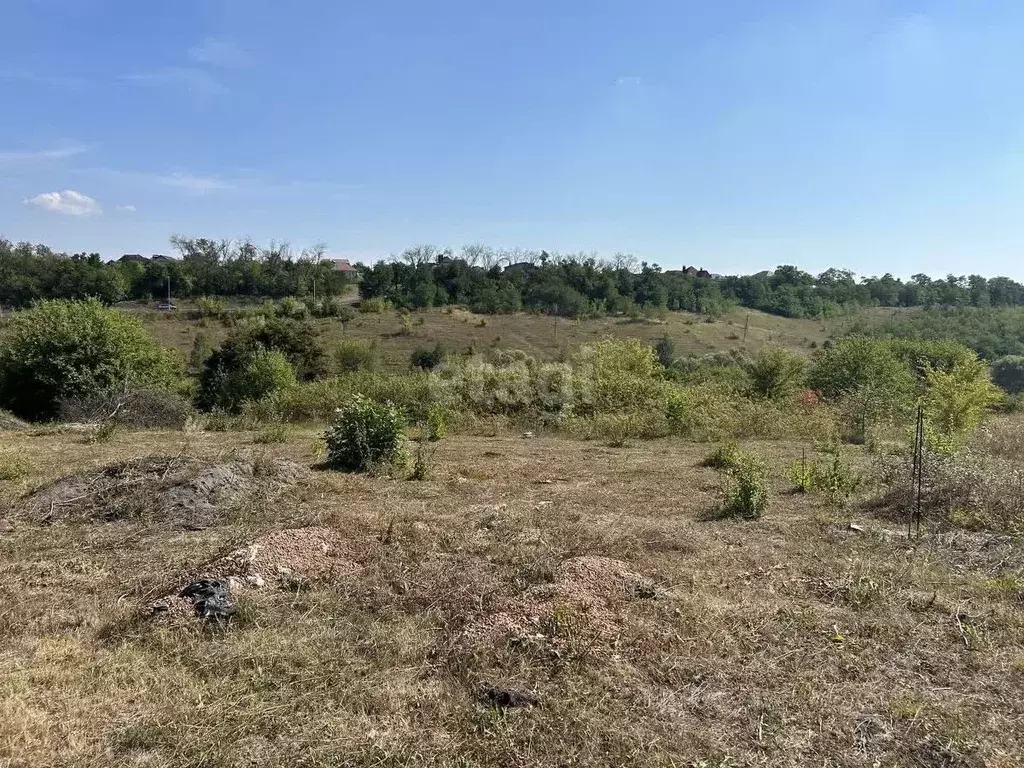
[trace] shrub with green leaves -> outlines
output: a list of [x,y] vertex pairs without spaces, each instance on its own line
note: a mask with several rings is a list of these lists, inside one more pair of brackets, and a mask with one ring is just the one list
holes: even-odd
[[976,358],[959,364],[949,371],[930,369],[926,372],[927,388],[923,403],[927,420],[927,437],[933,450],[951,452],[959,449],[982,420],[989,408],[999,401],[1001,395],[989,378],[989,370],[983,361]]
[[1010,395],[1024,394],[1024,356],[1015,355],[1001,357],[992,364],[992,381]]
[[356,395],[336,413],[334,421],[325,434],[327,453],[326,463],[330,468],[355,472],[364,471],[381,465],[404,466],[408,460],[406,445],[407,420],[402,411],[389,403],[380,403],[361,395]]
[[744,453],[739,459],[735,467],[728,471],[725,498],[721,510],[722,516],[749,519],[760,518],[768,508],[770,501],[770,488],[767,477],[766,467],[760,459]]
[[62,401],[94,396],[100,393],[123,389],[173,389],[181,384],[181,360],[175,353],[160,346],[136,318],[92,299],[85,301],[40,301],[30,309],[15,313],[0,336],[0,406],[25,419],[42,420],[56,418]]
[[802,356],[782,347],[764,349],[747,366],[751,391],[755,396],[778,401],[792,399],[803,384],[806,374],[807,360]]
[[410,354],[410,363],[412,367],[424,370],[433,370],[442,364],[445,360],[447,354],[446,349],[442,343],[439,342],[432,347],[418,347]]
[[429,407],[427,415],[424,432],[428,441],[433,442],[439,441],[445,437],[447,433],[447,412],[444,406],[439,403],[435,403]]
[[744,456],[736,443],[731,442],[719,446],[702,460],[701,466],[718,470],[732,470],[738,468]]
[[376,343],[355,339],[344,339],[339,344],[335,352],[335,361],[338,372],[345,373],[356,371],[375,371],[380,367],[381,355]]
[[219,409],[231,413],[238,413],[246,403],[261,400],[275,393],[294,387],[298,382],[288,358],[281,352],[254,345],[226,347],[211,357],[204,369],[200,384],[199,406],[205,410]]

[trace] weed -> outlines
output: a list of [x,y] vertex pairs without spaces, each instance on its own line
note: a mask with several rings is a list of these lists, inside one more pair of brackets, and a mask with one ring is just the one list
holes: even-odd
[[390,403],[378,403],[362,395],[357,395],[347,404],[338,410],[334,422],[325,435],[328,453],[326,462],[331,468],[352,471],[366,471],[375,465],[403,466],[407,459],[405,448],[407,423],[404,414]]
[[735,467],[729,470],[724,502],[721,509],[722,516],[749,519],[760,518],[768,508],[770,499],[770,488],[768,483],[766,467],[760,459],[749,455],[741,455]]
[[795,492],[802,493],[808,493],[814,486],[815,473],[813,464],[809,464],[804,453],[800,460],[791,465],[789,469],[788,476],[793,484]]
[[10,452],[5,451],[0,454],[0,481],[14,481],[26,476],[29,472],[29,466],[25,461]]
[[738,469],[740,465],[743,455],[737,444],[733,442],[730,442],[719,446],[702,460],[701,465],[702,467],[715,469],[721,471],[726,471]]
[[253,442],[257,444],[278,444],[287,442],[288,432],[287,426],[282,422],[278,422],[269,424],[260,430],[253,438]]

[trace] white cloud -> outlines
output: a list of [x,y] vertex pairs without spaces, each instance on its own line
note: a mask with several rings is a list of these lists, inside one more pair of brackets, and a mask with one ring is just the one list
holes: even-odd
[[209,96],[223,95],[229,90],[202,69],[187,67],[168,67],[155,71],[122,76],[122,80],[149,87],[172,87],[181,88],[200,95]]
[[117,211],[133,213],[137,212],[137,208],[133,205],[119,205],[115,207]]
[[0,163],[13,162],[62,159],[78,155],[86,151],[85,147],[75,144],[70,144],[51,148],[38,150],[24,150],[0,151]]
[[236,186],[232,183],[213,176],[202,176],[186,173],[173,173],[169,175],[160,177],[159,181],[166,185],[181,188],[197,194],[206,194],[213,191],[231,189]]
[[0,74],[0,80],[19,81],[73,89],[78,89],[88,86],[89,82],[83,78],[40,75],[30,71],[18,69],[1,69]]
[[55,192],[43,193],[24,200],[24,204],[33,205],[51,211],[68,215],[79,216],[98,214],[102,212],[101,206],[95,199],[74,190],[64,190]]
[[236,68],[246,66],[249,62],[249,56],[234,39],[222,36],[206,36],[199,44],[188,51],[189,58],[196,62],[207,65],[226,68]]
[[616,86],[623,87],[634,87],[642,85],[642,80],[640,77],[632,76],[625,76],[621,77],[618,77],[615,82]]

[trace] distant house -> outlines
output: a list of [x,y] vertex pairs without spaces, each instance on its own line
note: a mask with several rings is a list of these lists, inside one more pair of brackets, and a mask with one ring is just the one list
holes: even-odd
[[177,261],[172,257],[160,254],[154,254],[151,258],[151,262],[162,263],[167,263]]
[[677,270],[667,270],[664,274],[670,274],[683,275],[689,277],[704,278],[708,278],[712,277],[711,273],[702,268],[699,269],[694,266],[685,266],[681,269]]
[[358,281],[361,277],[359,271],[352,265],[348,259],[332,259],[334,271],[343,273],[349,280]]
[[120,262],[145,264],[149,262],[149,259],[139,254],[124,254],[117,260]]

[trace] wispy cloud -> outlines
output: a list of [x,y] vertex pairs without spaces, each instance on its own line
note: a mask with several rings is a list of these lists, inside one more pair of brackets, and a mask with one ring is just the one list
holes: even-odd
[[97,200],[74,190],[64,190],[55,192],[43,193],[22,201],[28,205],[32,205],[50,211],[67,215],[78,216],[88,216],[102,213],[102,209]]
[[41,160],[56,160],[63,159],[84,153],[87,148],[78,144],[68,144],[56,147],[41,149],[0,151],[0,163],[27,162]]
[[237,68],[247,66],[250,62],[250,58],[246,51],[234,39],[223,36],[206,36],[199,44],[188,51],[188,55],[191,60],[201,64],[225,68]]
[[116,210],[122,212],[126,212],[133,213],[137,212],[136,206],[128,204],[129,205],[120,205],[116,206]]
[[204,176],[187,173],[176,172],[165,176],[158,177],[159,182],[166,185],[181,188],[196,194],[206,194],[214,191],[231,189],[235,188],[236,183],[212,176]]
[[228,92],[227,88],[202,69],[190,67],[167,67],[155,71],[125,75],[121,79],[141,86],[163,88],[181,88],[202,96],[215,96],[224,94]]
[[78,89],[83,88],[89,85],[89,81],[84,78],[42,75],[30,71],[18,69],[0,69],[0,80],[9,81],[19,81],[65,88]]
[[615,85],[621,87],[634,87],[642,85],[643,82],[641,78],[636,76],[624,76],[616,78]]

